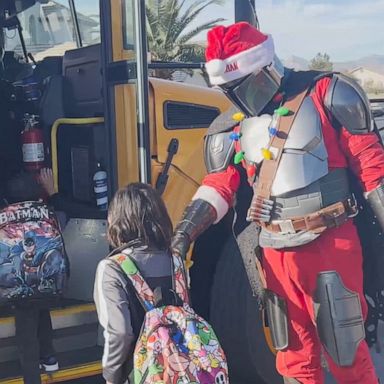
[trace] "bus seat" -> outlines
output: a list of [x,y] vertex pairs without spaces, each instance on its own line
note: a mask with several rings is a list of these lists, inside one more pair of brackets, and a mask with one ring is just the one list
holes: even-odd
[[52,75],[44,80],[44,90],[42,96],[40,100],[40,116],[45,126],[51,127],[57,119],[65,117],[64,102],[64,78],[60,75]]
[[41,127],[44,133],[45,142],[47,146],[48,153],[50,153],[51,142],[50,141],[52,124],[58,119],[65,117],[63,92],[64,88],[64,80],[61,74],[49,76],[43,80],[43,91],[39,103],[39,112]]
[[47,143],[50,143],[50,131],[53,124],[57,119],[65,117],[75,118],[76,117],[88,117],[103,116],[102,84],[101,71],[101,46],[99,44],[66,51],[62,58],[47,57],[40,62],[36,68],[36,75],[42,78],[44,74],[50,75],[44,79],[43,93],[39,105],[39,111]]
[[60,56],[47,56],[37,63],[35,68],[33,72],[34,77],[37,81],[42,82],[51,76],[56,75],[62,75],[62,66],[63,58]]
[[67,51],[63,58],[63,76],[65,79],[65,109],[67,117],[94,117],[103,116],[102,84],[101,67],[101,45],[98,44]]
[[[80,118],[103,117],[102,85],[100,44],[67,51],[64,56],[61,75],[53,75],[46,79],[46,85],[40,105],[40,113],[44,126],[48,128],[50,134],[53,123],[59,118]],[[108,150],[105,144],[107,140],[104,124],[67,124],[58,130],[57,140],[60,144],[57,154],[58,158],[59,191],[75,201],[87,204],[93,204],[93,188],[92,179],[96,166],[97,161],[101,161],[104,166],[108,166]],[[50,137],[46,142],[50,143]]]

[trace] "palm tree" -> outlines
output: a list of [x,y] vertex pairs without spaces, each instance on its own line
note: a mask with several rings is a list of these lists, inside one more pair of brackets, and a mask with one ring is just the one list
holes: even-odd
[[[196,20],[203,10],[213,4],[220,4],[222,0],[193,0],[191,5],[185,6],[186,0],[148,0],[146,5],[147,23],[148,47],[154,61],[166,61],[199,62],[203,60],[204,54],[204,47],[191,41],[195,37],[200,33],[211,28],[225,19],[217,18],[202,24],[192,26],[194,21]],[[160,77],[165,77],[170,78],[174,70],[166,70],[166,73],[162,73]],[[157,73],[158,77],[161,74]]]

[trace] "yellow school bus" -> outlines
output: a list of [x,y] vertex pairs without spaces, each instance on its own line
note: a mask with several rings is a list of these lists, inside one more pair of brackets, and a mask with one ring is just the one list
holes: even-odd
[[[96,264],[110,252],[105,236],[106,222],[105,213],[96,208],[92,191],[92,177],[97,161],[107,170],[109,198],[119,186],[136,181],[150,182],[160,190],[175,224],[196,190],[205,173],[202,146],[206,130],[213,120],[230,106],[223,94],[207,87],[149,77],[147,72],[165,64],[149,62],[147,54],[145,30],[144,1],[124,0],[14,0],[0,0],[0,44],[5,50],[0,79],[12,88],[8,99],[12,112],[9,124],[19,126],[25,113],[37,114],[45,136],[49,163],[54,173],[56,190],[84,208],[74,213],[62,212],[66,223],[63,234],[71,268],[70,284],[61,305],[51,311],[54,330],[54,343],[61,370],[51,375],[42,374],[43,383],[83,380],[90,382],[100,375],[103,340],[92,298]],[[223,222],[204,235],[195,245],[192,255],[193,265],[190,269],[192,296],[196,309],[212,322],[226,349],[232,372],[239,382],[254,381],[259,377],[271,384],[280,382],[274,368],[274,356],[268,345],[256,300],[251,293],[242,263],[230,234],[230,225]],[[15,338],[15,328],[12,310],[0,309],[0,383],[22,383]],[[251,17],[249,1],[235,1],[236,19]]]

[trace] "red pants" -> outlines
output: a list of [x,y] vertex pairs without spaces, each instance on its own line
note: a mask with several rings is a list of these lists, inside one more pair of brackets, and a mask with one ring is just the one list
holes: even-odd
[[[324,379],[321,364],[321,346],[316,331],[312,297],[316,287],[317,274],[322,271],[336,270],[347,288],[356,292],[360,295],[361,302],[364,318],[367,313],[367,307],[363,293],[362,257],[360,242],[355,228],[351,220],[341,227],[325,231],[318,239],[304,246],[284,250],[264,249],[264,258],[263,262],[268,288],[280,296],[286,299],[287,303],[289,326],[289,346],[287,350],[277,352],[277,370],[283,376],[295,378],[302,384],[319,384],[324,383]],[[364,340],[359,344],[353,365],[348,367],[339,367],[327,355],[326,357],[331,371],[338,383],[347,384],[377,384],[378,382],[367,344]]]

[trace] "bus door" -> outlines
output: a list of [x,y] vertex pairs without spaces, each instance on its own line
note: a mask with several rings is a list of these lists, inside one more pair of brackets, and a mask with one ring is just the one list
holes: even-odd
[[139,105],[137,95],[138,88],[137,77],[137,41],[135,29],[136,22],[135,17],[137,13],[137,1],[129,0],[103,0],[101,4],[101,31],[103,67],[103,75],[105,99],[105,120],[110,132],[111,148],[116,148],[111,153],[112,174],[111,178],[113,182],[112,189],[120,187],[130,182],[141,181],[150,181],[147,176],[140,177],[139,151],[138,112]]
[[148,79],[148,68],[154,68],[155,64],[150,62],[146,45],[144,1],[122,0],[102,0],[102,41],[104,64],[103,70],[107,103],[105,116],[106,124],[110,127],[112,146],[116,148],[114,155],[115,168],[115,187],[138,180],[152,183],[162,193],[173,221],[177,219],[196,189],[205,171],[202,152],[204,135],[208,126],[219,113],[229,107],[228,101],[216,91],[211,90],[206,87],[198,87],[173,81],[152,78]]

